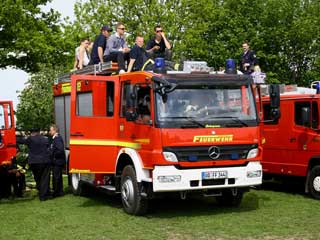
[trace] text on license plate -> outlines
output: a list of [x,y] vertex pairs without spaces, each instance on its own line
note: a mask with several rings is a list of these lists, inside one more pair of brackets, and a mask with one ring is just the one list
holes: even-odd
[[228,177],[227,171],[205,171],[207,172],[202,172],[202,179],[224,179]]

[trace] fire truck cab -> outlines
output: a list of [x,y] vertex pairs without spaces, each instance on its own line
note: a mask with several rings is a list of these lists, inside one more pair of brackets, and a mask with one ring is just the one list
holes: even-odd
[[13,106],[12,101],[0,101],[0,165],[11,164],[12,160],[12,158],[16,156],[16,146],[15,125],[14,119]]
[[258,114],[255,102],[256,98],[252,86],[252,80],[249,76],[232,74],[173,72],[161,74],[150,72],[136,72],[117,75],[111,75],[114,69],[111,63],[105,63],[97,72],[94,65],[93,71],[79,72],[59,78],[53,87],[55,99],[55,119],[60,128],[60,132],[65,141],[69,156],[68,166],[71,177],[71,186],[75,194],[82,194],[84,184],[89,184],[110,192],[120,193],[124,209],[127,213],[137,215],[145,213],[148,205],[148,200],[169,193],[178,192],[184,199],[189,192],[216,197],[218,202],[231,205],[239,205],[245,191],[262,183],[262,168],[260,163],[262,152]]
[[269,97],[264,97],[263,102],[264,122],[262,130],[262,135],[265,139],[262,164],[263,166],[264,175],[268,176],[296,176],[305,178],[305,191],[310,193],[311,196],[320,200],[320,126],[319,122],[320,94],[316,94],[316,90],[309,88],[303,88],[292,86],[282,86],[282,92],[280,96],[280,100],[281,118],[275,121],[271,119],[269,114],[270,104]]

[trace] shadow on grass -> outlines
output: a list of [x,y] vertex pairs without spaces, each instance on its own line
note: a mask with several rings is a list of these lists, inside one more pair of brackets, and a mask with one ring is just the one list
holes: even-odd
[[190,217],[195,216],[199,216],[216,215],[228,213],[250,212],[259,209],[259,200],[257,194],[251,193],[247,195],[245,194],[242,202],[239,207],[223,207],[217,203],[213,197],[206,198],[204,197],[191,197],[184,200],[177,198],[170,198],[158,199],[151,201],[151,208],[146,216],[148,218],[173,218],[179,216],[186,216]]
[[[216,202],[214,197],[209,197],[207,198],[199,196],[190,196],[185,200],[181,200],[179,196],[170,196],[159,199],[154,199],[149,201],[149,208],[145,218],[173,218],[179,216],[196,216],[215,215],[236,212],[246,212],[253,211],[259,208],[259,199],[256,193],[252,192],[249,194],[245,194],[240,207],[222,207]],[[122,208],[122,205],[120,195],[110,195],[100,191],[98,189],[87,187],[85,190],[86,194],[83,196],[86,200],[78,206],[80,207],[86,208],[100,206],[107,206],[118,209]],[[266,202],[268,199],[264,199]]]
[[309,198],[309,197],[305,192],[305,180],[304,178],[296,177],[285,177],[281,178],[264,181],[263,182],[262,186],[259,188],[262,190],[267,190],[275,192],[281,192],[286,193],[292,195],[300,195],[304,197]]

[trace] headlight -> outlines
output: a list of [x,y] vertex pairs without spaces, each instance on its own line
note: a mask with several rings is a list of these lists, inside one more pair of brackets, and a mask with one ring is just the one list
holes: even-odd
[[258,148],[254,148],[256,149],[251,149],[248,154],[247,157],[247,159],[249,159],[257,157],[259,152]]
[[257,178],[262,176],[262,171],[261,170],[258,170],[254,171],[248,171],[247,174],[247,178]]
[[163,155],[165,159],[166,160],[170,162],[178,162],[178,160],[175,154],[171,152],[163,152]]
[[157,178],[159,182],[163,183],[167,183],[180,182],[181,180],[181,176],[179,175],[170,175],[166,176],[158,176]]

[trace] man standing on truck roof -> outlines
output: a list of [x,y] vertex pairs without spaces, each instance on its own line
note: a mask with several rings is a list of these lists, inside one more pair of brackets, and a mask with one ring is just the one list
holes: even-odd
[[125,37],[125,27],[123,23],[119,22],[116,26],[116,33],[110,36],[107,41],[107,47],[104,53],[104,61],[114,61],[118,63],[119,70],[119,74],[125,72],[125,61],[129,61],[129,54],[130,50],[128,47]]
[[256,55],[254,51],[250,49],[249,44],[247,41],[244,41],[242,45],[243,51],[243,52],[241,55],[240,71],[244,73],[245,74],[250,74],[253,72],[254,66],[258,64],[258,61]]
[[111,31],[112,33],[112,28],[106,25],[101,28],[101,34],[95,39],[92,50],[91,55],[90,65],[101,63],[103,63],[103,55],[106,48],[107,39],[109,38]]
[[158,25],[154,27],[154,29],[155,37],[148,42],[147,45],[146,49],[151,58],[155,58],[159,57],[164,58],[167,60],[171,60],[172,54],[171,49],[171,45],[169,41],[168,41],[162,28],[160,25]]

